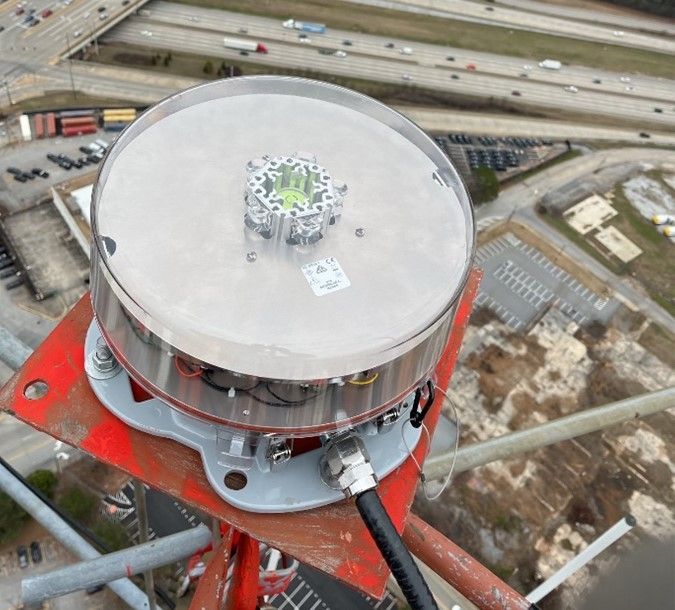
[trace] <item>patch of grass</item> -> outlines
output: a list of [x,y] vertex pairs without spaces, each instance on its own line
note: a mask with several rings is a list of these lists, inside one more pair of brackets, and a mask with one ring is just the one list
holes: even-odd
[[643,250],[643,253],[627,265],[627,271],[644,285],[653,300],[660,304],[671,315],[675,316],[675,274],[673,274],[673,261],[675,257],[675,246],[666,238],[658,233],[653,225],[639,214],[624,194],[623,188],[619,186],[614,191],[615,196],[613,204],[615,208],[619,213],[610,223],[623,233],[639,247]]
[[565,63],[576,63],[602,69],[633,72],[671,78],[675,77],[675,65],[669,55],[621,46],[585,41],[499,27],[354,4],[335,0],[268,0],[257,2],[241,0],[177,0],[183,4],[222,9],[284,20],[291,16],[300,20],[326,23],[328,27],[350,31],[477,50],[531,59],[535,58],[554,57]]
[[581,151],[577,150],[567,150],[561,154],[537,166],[518,174],[503,181],[501,185],[505,185],[521,181],[539,172],[561,163],[572,159],[582,155]]
[[589,242],[573,229],[566,221],[561,218],[547,214],[542,214],[541,218],[551,225],[571,241],[596,259],[608,268],[614,273],[618,275],[625,273],[625,267],[620,263],[608,259],[598,250],[589,244]]
[[675,276],[672,272],[675,247],[663,236],[656,231],[654,226],[637,212],[625,195],[621,186],[614,190],[613,206],[619,214],[607,223],[620,231],[644,252],[626,265],[614,257],[607,257],[593,245],[592,238],[586,239],[578,233],[562,218],[546,214],[542,215],[543,219],[617,275],[629,275],[642,283],[652,299],[671,315],[675,316]]
[[[329,74],[309,70],[277,67],[236,60],[230,64],[221,57],[173,52],[171,60],[167,66],[162,59],[166,56],[166,50],[119,44],[100,44],[100,54],[95,58],[95,62],[111,65],[127,66],[162,73],[207,80],[229,75],[229,66],[234,67],[234,75],[278,74],[315,79],[340,85],[360,92],[390,104],[417,104],[469,110],[495,110],[510,114],[532,115],[499,100],[480,98],[421,88],[413,84],[402,84],[386,83]],[[204,67],[209,61],[212,65],[213,73],[204,74]],[[228,67],[222,71],[223,64]]]
[[74,97],[71,91],[52,91],[43,96],[33,98],[19,102],[11,107],[11,112],[37,112],[47,110],[54,110],[62,108],[93,107],[128,106],[131,103],[127,100],[90,96],[85,94],[79,93]]
[[675,368],[675,335],[655,323],[651,323],[641,335],[638,341],[642,346],[672,368]]

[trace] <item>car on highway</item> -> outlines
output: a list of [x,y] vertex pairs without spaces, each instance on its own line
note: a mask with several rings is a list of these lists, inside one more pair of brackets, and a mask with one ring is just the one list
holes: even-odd
[[104,12],[99,15],[99,19],[101,20],[105,20],[109,17],[108,13]]
[[299,40],[300,43],[305,44],[310,44],[312,43],[312,39],[308,37],[301,37]]
[[147,37],[151,37],[152,36],[152,32],[148,30],[143,30],[139,33],[142,33],[140,34]]
[[240,50],[239,53],[242,56],[248,56],[249,54],[249,52],[245,50]]
[[662,108],[658,107],[655,107],[654,110],[654,112],[658,113],[662,113],[663,112]]
[[455,61],[455,57],[453,56],[447,56],[446,59],[446,61],[450,61],[454,62]]
[[520,91],[516,90],[513,90],[511,93],[511,95],[519,97],[522,95]]
[[77,38],[78,37],[82,34],[82,30],[78,30],[80,29],[73,31],[73,37]]
[[248,34],[248,29],[243,27],[242,27],[238,29],[238,33],[241,34]]
[[579,91],[577,87],[573,85],[568,85],[568,86],[563,87],[564,91],[571,93],[578,93],[578,91]]
[[631,78],[627,76],[624,76],[620,77],[620,82],[625,83],[629,83],[631,82]]
[[616,30],[612,32],[615,37],[623,37],[625,32]]
[[394,43],[390,42],[389,42],[385,44],[385,48],[393,49],[395,47]]
[[106,11],[106,7],[104,6],[99,6],[97,9],[98,12],[101,13]]
[[409,74],[405,73],[401,75],[401,78],[405,81],[412,81],[413,79],[413,77]]
[[347,53],[346,52],[341,50],[338,50],[333,53],[334,56],[339,58],[343,58],[347,57]]
[[635,88],[633,86],[627,85],[629,86],[625,86],[624,89],[627,93],[628,92],[634,91]]
[[518,75],[523,78],[529,78],[529,74],[525,72],[521,73]]
[[20,545],[17,549],[17,553],[19,565],[21,569],[28,567],[29,563],[29,558],[27,550],[24,545]]
[[342,44],[345,46],[352,46],[353,44],[351,40],[346,39],[342,41]]
[[127,6],[130,2],[130,0],[122,0],[122,6]]
[[298,36],[299,39],[304,39],[308,38],[308,35],[304,33],[300,33]]
[[34,564],[40,563],[42,560],[42,552],[39,543],[36,541],[32,541],[30,544],[30,552],[31,558]]
[[190,16],[189,19],[189,21],[194,22],[199,22],[199,18],[196,16]]
[[593,79],[593,84],[600,84],[602,83],[601,79],[597,78]]
[[451,79],[458,80],[460,79],[459,75],[455,73],[454,73],[452,74],[451,75]]
[[528,64],[524,65],[523,64],[523,69],[528,71],[533,69],[533,66]]
[[475,71],[476,69],[476,65],[472,63],[468,63],[466,66],[466,69],[470,71]]
[[31,172],[35,175],[45,179],[49,177],[49,173],[41,168],[32,168]]
[[0,25],[0,32],[4,31],[5,27],[6,26]]
[[644,138],[649,138],[651,137],[649,133],[644,132],[640,132],[639,135],[639,137]]

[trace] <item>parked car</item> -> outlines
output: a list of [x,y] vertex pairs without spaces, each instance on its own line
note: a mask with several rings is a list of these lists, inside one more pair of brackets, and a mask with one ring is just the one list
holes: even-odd
[[44,10],[43,10],[41,14],[42,18],[46,18],[52,15],[53,13],[54,12],[50,9],[48,8]]
[[17,553],[19,564],[19,568],[23,569],[29,566],[29,558],[26,546],[22,545],[17,548]]
[[40,563],[42,560],[42,554],[40,546],[37,541],[30,542],[30,552],[31,558],[34,564]]
[[32,180],[36,177],[30,172],[22,172],[22,175],[28,180]]
[[99,13],[102,13],[106,11],[106,7],[105,6],[101,6],[97,9]]
[[15,167],[8,167],[6,171],[9,173],[16,175],[20,175],[22,172],[23,171]]
[[49,177],[49,173],[41,168],[34,168],[30,171],[35,175],[45,179]]
[[48,160],[49,160],[55,163],[58,163],[59,159],[58,156],[52,153],[48,153],[46,156]]
[[19,181],[17,182],[25,183],[27,180],[24,176],[23,174],[18,174],[13,176],[14,180]]

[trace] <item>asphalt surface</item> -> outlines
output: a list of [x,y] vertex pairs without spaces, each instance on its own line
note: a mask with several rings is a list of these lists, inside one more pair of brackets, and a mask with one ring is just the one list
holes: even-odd
[[475,214],[477,222],[484,222],[489,219],[511,217],[521,221],[533,228],[537,233],[560,250],[564,250],[565,255],[583,266],[613,290],[616,298],[630,304],[660,325],[675,333],[675,319],[656,303],[645,296],[641,290],[632,285],[630,279],[618,277],[598,261],[572,243],[539,218],[534,206],[545,193],[576,179],[580,179],[602,168],[623,163],[632,163],[641,168],[644,164],[651,164],[657,167],[663,164],[675,164],[675,151],[657,149],[623,148],[596,151],[546,169],[504,190],[495,201],[478,207]]
[[605,5],[605,10],[596,10],[590,7],[568,6],[537,0],[497,0],[497,4],[526,11],[557,16],[580,21],[588,21],[620,28],[675,35],[675,21],[662,18],[652,17],[647,14],[634,11],[627,13],[620,6],[612,7]]
[[[238,51],[224,48],[222,39],[224,35],[264,43],[270,53],[251,53],[243,60],[276,67],[292,67],[409,86],[414,85],[450,93],[505,100],[514,107],[529,105],[544,108],[566,110],[675,127],[675,110],[671,103],[675,96],[675,82],[642,76],[631,76],[574,66],[565,66],[559,71],[539,68],[534,57],[531,61],[399,40],[330,29],[323,35],[311,35],[311,44],[301,43],[298,32],[284,28],[278,20],[187,6],[160,1],[148,4],[149,16],[130,18],[106,35],[105,40],[155,48],[178,49],[194,53],[220,57],[231,62],[242,59]],[[346,50],[347,57],[319,54],[319,48]],[[413,49],[412,55],[400,54],[403,45]],[[579,90],[574,94],[563,89],[574,84]],[[342,45],[344,40],[351,40],[351,46]],[[395,49],[386,48],[387,43],[394,43]],[[475,70],[467,69],[474,64]]]
[[[559,17],[546,12],[537,13],[506,7],[485,4],[468,0],[406,0],[402,1],[380,0],[347,0],[352,2],[385,8],[492,25],[606,43],[658,51],[665,53],[675,53],[675,41],[667,40],[659,37],[630,30],[622,31],[615,28],[596,24],[594,19],[579,21]],[[640,22],[637,17],[634,22]]]

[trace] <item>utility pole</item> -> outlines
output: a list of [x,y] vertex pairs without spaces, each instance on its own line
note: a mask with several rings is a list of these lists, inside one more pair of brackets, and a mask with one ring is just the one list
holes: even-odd
[[[148,542],[148,520],[146,502],[145,488],[143,483],[137,479],[133,479],[133,484],[136,507],[138,519],[139,535],[139,543],[144,544]],[[153,571],[150,569],[144,572],[145,589],[149,604],[149,610],[157,610]]]

